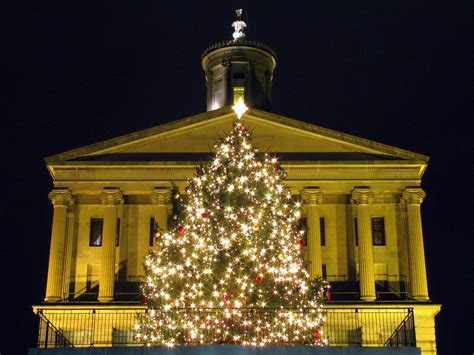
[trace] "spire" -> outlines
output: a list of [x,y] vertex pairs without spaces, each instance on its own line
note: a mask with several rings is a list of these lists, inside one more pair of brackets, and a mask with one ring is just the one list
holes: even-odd
[[245,22],[241,20],[242,10],[243,9],[238,9],[236,10],[237,20],[232,23],[232,26],[234,29],[233,37],[235,42],[236,41],[242,40],[246,37],[245,36],[244,30],[247,26]]

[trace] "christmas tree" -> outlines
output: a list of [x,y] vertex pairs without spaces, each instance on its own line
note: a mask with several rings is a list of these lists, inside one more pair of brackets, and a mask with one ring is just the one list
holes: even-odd
[[[323,321],[322,300],[327,284],[320,279],[311,279],[303,262],[304,230],[298,227],[301,211],[301,203],[293,198],[288,187],[284,185],[285,173],[274,156],[267,154],[260,155],[250,142],[250,134],[241,121],[242,112],[236,109],[237,115],[232,132],[215,145],[216,152],[211,162],[199,168],[186,190],[187,194],[178,201],[183,207],[175,226],[168,231],[157,233],[155,247],[145,259],[145,280],[142,289],[148,308],[135,327],[135,334],[138,340],[153,345],[230,343],[250,345],[282,344],[293,343],[319,345],[326,344],[321,328]],[[235,108],[244,107],[242,101]]]

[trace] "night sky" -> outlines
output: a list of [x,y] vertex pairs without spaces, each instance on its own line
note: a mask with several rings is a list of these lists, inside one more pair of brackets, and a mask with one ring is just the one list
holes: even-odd
[[2,26],[1,61],[2,153],[2,183],[0,262],[2,281],[1,293],[3,310],[0,328],[0,354],[24,354],[28,346],[34,346],[36,321],[29,306],[42,302],[45,291],[52,211],[47,195],[53,185],[42,158],[72,149],[203,112],[206,108],[206,90],[199,58],[203,50],[217,41],[231,39],[235,8],[243,7],[248,26],[247,39],[260,41],[273,48],[278,56],[273,89],[273,112],[300,120],[430,156],[430,164],[422,182],[428,196],[422,206],[429,287],[432,301],[444,305],[436,320],[439,354],[472,354],[472,227],[472,111],[468,109],[468,97],[472,92],[472,71],[468,76],[469,55],[472,50],[472,30],[469,26],[469,11],[448,1],[439,6],[427,1],[260,1],[140,1],[118,2],[56,1],[16,2],[0,9]]

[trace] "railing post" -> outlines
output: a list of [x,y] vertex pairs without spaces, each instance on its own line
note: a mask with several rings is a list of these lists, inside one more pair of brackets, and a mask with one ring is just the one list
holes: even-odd
[[45,348],[49,347],[48,346],[49,325],[49,320],[46,321],[45,341]]
[[90,346],[92,347],[94,346],[95,330],[95,317],[96,311],[97,310],[93,309],[91,315],[92,320],[91,325],[91,342]]

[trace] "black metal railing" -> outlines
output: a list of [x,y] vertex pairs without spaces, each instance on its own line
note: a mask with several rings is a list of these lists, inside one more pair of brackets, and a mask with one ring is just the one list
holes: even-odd
[[400,325],[397,328],[392,335],[385,344],[385,346],[390,347],[399,347],[416,346],[415,328],[414,317],[413,309],[409,309],[407,315]]
[[[41,326],[38,336],[38,347],[60,347],[69,346],[80,347],[103,346],[138,346],[143,345],[135,339],[132,330],[137,321],[137,316],[146,312],[146,308],[142,306],[128,306],[119,308],[103,307],[88,308],[84,305],[79,307],[70,306],[61,308],[37,309],[37,313],[40,318],[40,323],[48,321],[49,326],[59,341],[55,341]],[[413,312],[412,308],[364,308],[325,306],[325,322],[323,328],[323,336],[327,338],[330,346],[378,346],[397,347],[401,346],[412,347],[416,345]],[[238,309],[240,313],[255,320],[267,317],[273,317],[275,312],[283,311],[288,312],[289,310],[269,309]],[[189,309],[168,310],[167,312],[183,313],[191,312]],[[200,311],[204,312],[225,313],[218,309]],[[296,330],[286,327],[289,334]],[[288,345],[297,343],[288,340]],[[209,339],[213,339],[213,334],[209,334]],[[290,310],[291,311],[300,312],[300,310]]]
[[[326,317],[324,329],[330,345],[337,346],[393,346],[388,340],[413,309],[407,308],[400,309],[396,308],[330,308],[328,307],[326,311]],[[409,334],[405,334],[406,339],[415,339],[415,327],[411,328],[405,328],[401,331],[412,332]],[[407,347],[415,346],[415,342],[406,342]]]
[[44,316],[41,310],[37,312],[39,320],[38,337],[38,348],[67,348],[74,347],[72,343],[65,337],[63,333],[54,326],[48,318]]

